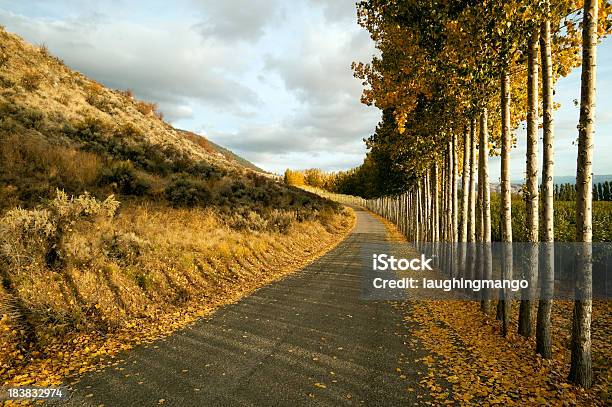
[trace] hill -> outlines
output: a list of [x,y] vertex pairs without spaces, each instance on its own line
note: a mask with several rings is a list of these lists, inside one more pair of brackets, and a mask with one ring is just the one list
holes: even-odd
[[203,136],[186,130],[179,130],[185,137],[198,144],[207,151],[217,156],[251,170],[265,174],[267,174],[266,171],[258,167],[251,162],[239,156],[230,150],[215,143]]
[[[149,183],[153,192],[167,186],[163,179],[172,174],[187,173],[194,175],[205,172],[244,174],[246,169],[262,173],[260,169],[225,149],[188,132],[175,129],[164,121],[155,104],[135,99],[130,91],[108,89],[68,67],[45,48],[27,44],[15,35],[2,31],[0,47],[0,106],[2,141],[2,182],[4,186],[0,195],[4,208],[18,204],[27,205],[42,197],[49,197],[57,187],[72,193],[79,193],[87,189],[92,192],[102,192],[105,183],[111,185],[118,172],[130,171],[140,184]],[[133,192],[119,185],[120,193]],[[121,164],[123,169],[115,170]]]
[[166,334],[320,256],[343,237],[352,225],[353,214],[335,203],[278,182],[247,161],[197,135],[169,126],[153,104],[135,99],[130,91],[112,90],[72,70],[42,47],[34,46],[0,28],[0,282],[0,379],[3,383],[51,385],[101,363],[100,355],[111,355],[141,341]]

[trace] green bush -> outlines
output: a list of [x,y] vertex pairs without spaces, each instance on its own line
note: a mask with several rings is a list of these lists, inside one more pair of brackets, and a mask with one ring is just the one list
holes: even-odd
[[181,207],[204,206],[210,204],[212,201],[212,195],[208,185],[203,181],[194,179],[184,174],[176,177],[172,180],[170,184],[166,187],[165,192],[166,199],[175,207]]
[[111,165],[111,168],[105,168],[102,173],[100,180],[100,186],[111,185],[120,193],[126,195],[142,196],[148,193],[150,189],[150,185],[136,174],[134,167],[130,161],[124,161]]
[[11,126],[17,129],[18,127],[17,123],[24,127],[39,130],[43,129],[45,122],[45,115],[40,109],[23,107],[12,103],[0,103],[0,122],[6,122],[9,117],[11,122],[15,122]]

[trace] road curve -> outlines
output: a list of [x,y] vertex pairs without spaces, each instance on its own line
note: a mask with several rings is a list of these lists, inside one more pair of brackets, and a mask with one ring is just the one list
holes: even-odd
[[72,406],[213,406],[254,405],[270,406],[325,405],[410,405],[416,402],[415,393],[406,391],[407,387],[417,388],[417,373],[410,362],[415,360],[404,343],[407,334],[402,324],[402,311],[389,302],[361,300],[361,247],[365,244],[386,241],[385,228],[381,221],[366,211],[356,209],[357,223],[351,234],[333,250],[303,269],[260,289],[236,303],[222,308],[210,317],[147,346],[140,346],[121,355],[124,362],[117,366],[84,375],[72,391],[70,399],[62,404]]

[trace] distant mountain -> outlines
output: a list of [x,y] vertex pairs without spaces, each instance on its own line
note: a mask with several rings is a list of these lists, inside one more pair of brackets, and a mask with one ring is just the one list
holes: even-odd
[[259,172],[266,173],[268,172],[258,167],[251,162],[239,156],[230,150],[215,143],[208,139],[208,143],[219,152],[225,156],[225,157],[233,159],[236,162],[244,167],[249,168],[253,170]]
[[203,148],[210,153],[217,155],[223,159],[234,163],[242,167],[248,168],[256,172],[267,173],[266,171],[258,167],[249,161],[237,155],[230,150],[215,143],[203,136],[189,131],[176,129],[180,132],[188,139]]

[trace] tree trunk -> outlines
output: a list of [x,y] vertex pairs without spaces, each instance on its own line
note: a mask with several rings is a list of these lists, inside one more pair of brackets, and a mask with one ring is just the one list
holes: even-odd
[[592,167],[595,102],[597,26],[598,10],[598,0],[585,0],[582,40],[583,46],[581,84],[581,94],[576,186],[577,191],[576,208],[576,241],[585,243],[578,259],[576,290],[577,298],[574,304],[571,349],[571,367],[569,377],[570,381],[587,388],[592,385],[591,340],[591,323],[592,301],[591,295],[592,275],[591,253],[592,231]]
[[425,204],[425,208],[424,219],[426,219],[426,241],[433,242],[433,232],[434,214],[432,202],[431,183],[431,172],[429,168],[428,168],[425,175],[424,190]]
[[477,143],[476,136],[476,123],[473,117],[470,120],[470,154],[471,158],[470,177],[468,195],[468,213],[467,256],[466,275],[468,279],[473,279],[477,273],[478,266],[477,245],[477,235],[476,231],[477,221],[477,209],[476,205],[477,199],[476,178],[478,163],[477,151],[476,147]]
[[[490,279],[492,273],[491,244],[491,221],[490,192],[488,168],[488,158],[489,154],[488,139],[488,112],[486,107],[481,112],[480,129],[480,170],[479,185],[481,185],[482,209],[482,248],[483,252],[482,257],[482,279]],[[488,289],[483,289],[482,292],[481,310],[487,315],[490,310],[490,293]]]
[[[552,358],[551,332],[551,321],[552,297],[554,293],[554,204],[554,186],[553,182],[554,166],[554,151],[553,146],[554,142],[553,123],[553,82],[550,21],[548,14],[546,20],[541,25],[540,43],[541,51],[542,77],[543,113],[543,156],[542,179],[542,215],[541,236],[544,246],[542,253],[542,267],[540,271],[540,292],[538,308],[536,331],[536,352],[546,359]],[[545,3],[546,13],[550,13],[548,0]]]
[[452,217],[451,221],[452,227],[452,233],[451,240],[453,243],[458,241],[458,192],[457,188],[458,180],[458,165],[457,161],[458,157],[457,148],[457,138],[456,133],[453,133],[452,140],[452,153],[451,157],[452,161],[451,166],[451,180],[452,184],[451,185],[452,209],[451,213]]
[[470,136],[466,128],[464,130],[463,162],[462,177],[462,185],[461,208],[461,217],[459,241],[463,243],[467,242],[468,229],[468,211],[469,199],[471,156],[471,143]]
[[432,241],[437,242],[439,238],[440,212],[439,188],[438,161],[434,161],[431,177],[433,210],[432,209],[433,219],[433,228]]
[[531,244],[527,245],[526,278],[529,282],[529,288],[525,290],[520,306],[518,333],[526,337],[531,337],[533,333],[535,302],[533,298],[534,289],[537,281],[538,264],[537,249],[539,227],[538,201],[539,197],[537,160],[538,138],[538,47],[539,30],[536,26],[532,31],[528,43],[528,101],[527,124],[527,143],[526,182],[527,186],[526,197],[526,225],[527,241]]
[[442,164],[439,168],[440,190],[440,207],[439,214],[440,212],[439,240],[441,241],[445,240],[447,231],[446,229],[447,225],[448,212],[447,199],[447,164],[448,154],[444,154]]
[[[501,216],[502,242],[502,271],[503,279],[512,279],[513,273],[512,227],[511,200],[510,158],[511,142],[512,144],[510,129],[510,76],[505,68],[501,76],[501,116],[502,120],[501,177]],[[500,315],[502,323],[502,334],[506,336],[509,330],[511,303],[511,290],[503,291],[500,304]]]
[[472,118],[470,128],[471,161],[469,190],[468,194],[469,206],[468,213],[469,211],[468,222],[468,242],[476,242],[476,202],[477,198],[476,183],[476,174],[478,166],[477,151],[476,147],[477,143],[476,138],[476,126],[474,118]]

